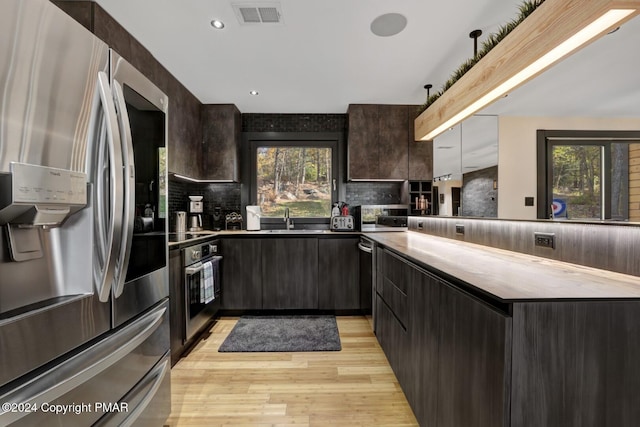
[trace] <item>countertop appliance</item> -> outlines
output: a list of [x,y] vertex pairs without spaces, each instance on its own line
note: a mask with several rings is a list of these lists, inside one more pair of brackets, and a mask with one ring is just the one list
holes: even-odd
[[202,200],[204,196],[189,196],[189,231],[199,231],[203,230],[202,216],[204,209],[204,205]]
[[261,214],[261,210],[260,206],[254,206],[250,205],[246,207],[247,215],[247,231],[258,231],[261,229],[260,222]]
[[187,229],[186,223],[187,219],[186,220],[187,215],[185,211],[177,211],[176,214],[176,233],[186,233]]
[[[169,331],[166,210],[157,201],[166,198],[166,181],[165,156],[168,98],[121,57],[48,0],[4,0],[0,22],[0,99],[4,100],[0,113],[0,330],[0,343],[8,343],[0,353],[0,402],[42,408],[42,404],[127,404],[127,411],[85,411],[65,413],[18,410],[4,404],[0,410],[0,425],[118,425],[155,426],[164,424],[170,410]],[[143,227],[134,228],[135,220],[148,206],[154,211]]]
[[221,280],[220,269],[222,257],[220,253],[220,240],[211,240],[207,242],[199,243],[182,249],[184,270],[185,331],[183,344],[189,342],[205,325],[209,323],[220,307],[221,287]]
[[379,232],[390,231],[395,232],[408,230],[408,219],[409,205],[395,204],[397,205],[367,205],[355,206],[352,208],[357,230],[365,232]]
[[375,290],[375,242],[365,237],[361,237],[358,246],[360,253],[359,261],[360,265],[360,305],[365,316],[369,322],[375,333],[374,317],[375,303],[374,304]]
[[332,216],[330,220],[330,230],[335,231],[355,231],[356,227],[355,226],[355,222],[353,216],[349,215],[340,215],[338,216]]

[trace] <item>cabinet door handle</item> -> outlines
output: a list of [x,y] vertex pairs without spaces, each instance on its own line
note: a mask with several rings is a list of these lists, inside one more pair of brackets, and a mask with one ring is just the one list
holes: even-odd
[[333,184],[333,190],[335,193],[336,189],[336,179],[334,179],[332,180]]

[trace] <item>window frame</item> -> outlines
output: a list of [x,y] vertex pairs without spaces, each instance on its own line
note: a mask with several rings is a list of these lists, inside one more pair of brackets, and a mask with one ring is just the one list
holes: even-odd
[[553,147],[557,145],[588,145],[603,146],[603,174],[605,178],[602,190],[603,200],[604,220],[611,220],[611,143],[636,142],[640,139],[640,131],[610,130],[537,130],[537,219],[549,219],[551,214],[550,206],[551,202],[553,175],[552,165],[553,157]]
[[[344,168],[344,135],[339,132],[248,132],[243,135],[247,168],[243,174],[247,179],[242,181],[249,183],[243,195],[243,211],[246,211],[246,205],[257,205],[257,147],[319,147],[332,149],[332,182],[336,182],[331,193],[331,205],[340,200],[344,200],[345,189],[343,184]],[[320,225],[330,225],[330,211],[327,217],[292,217],[295,228],[309,228]],[[284,222],[281,218],[261,218],[261,224],[268,228],[276,228]]]

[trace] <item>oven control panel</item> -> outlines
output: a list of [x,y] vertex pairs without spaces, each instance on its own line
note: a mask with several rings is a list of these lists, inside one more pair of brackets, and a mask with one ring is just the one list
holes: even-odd
[[214,240],[216,241],[206,243],[202,243],[190,246],[184,249],[184,265],[187,266],[196,262],[202,259],[210,256],[219,254],[220,245],[218,240]]

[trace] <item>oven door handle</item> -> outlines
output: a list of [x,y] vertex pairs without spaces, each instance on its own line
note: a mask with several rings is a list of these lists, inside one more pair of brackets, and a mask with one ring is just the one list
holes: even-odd
[[362,244],[363,243],[358,243],[358,248],[362,251],[366,253],[371,254],[373,251],[373,249]]
[[204,269],[204,265],[202,262],[198,262],[198,263],[191,266],[185,268],[185,276],[191,276],[200,272]]

